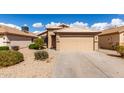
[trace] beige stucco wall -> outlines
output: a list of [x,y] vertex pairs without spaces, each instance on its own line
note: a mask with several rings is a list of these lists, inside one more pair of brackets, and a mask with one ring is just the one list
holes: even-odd
[[98,50],[99,49],[98,44],[98,39],[99,41],[98,36],[97,34],[95,37],[94,35],[94,41],[93,39],[94,43],[93,42],[94,46],[93,44],[94,50]]
[[120,41],[119,34],[109,34],[111,35],[107,35],[99,36],[99,47],[102,48],[108,49],[112,49],[112,46],[119,44]]
[[60,37],[57,33],[56,38],[56,50],[60,51]]
[[28,37],[19,36],[13,35],[7,35],[7,37],[10,41],[10,46],[19,46],[21,48],[26,47],[30,44],[32,43],[32,38]]
[[55,35],[54,30],[48,31],[48,35],[47,33],[48,37],[48,48],[52,48],[52,37],[50,36]]
[[[85,35],[78,36],[72,35],[74,36],[70,37],[71,36],[64,38],[58,34],[56,34],[56,50],[62,51],[61,50],[67,51],[65,50],[70,51],[68,50],[73,51],[71,50],[76,51],[82,51],[80,50],[85,51],[89,51],[98,50],[98,35],[94,36],[93,35],[83,36]],[[47,32],[48,40],[48,48],[52,48],[52,35],[55,35],[56,30],[50,30]]]
[[48,41],[47,46],[48,48],[52,48],[52,37],[50,36],[55,35],[54,31],[55,33],[55,30],[50,30],[45,33],[39,36],[40,37],[48,37]]
[[120,45],[123,45],[124,47],[124,32],[122,33],[120,33],[120,43],[119,41]]
[[6,35],[0,35],[0,46],[8,46],[9,45],[9,41]]

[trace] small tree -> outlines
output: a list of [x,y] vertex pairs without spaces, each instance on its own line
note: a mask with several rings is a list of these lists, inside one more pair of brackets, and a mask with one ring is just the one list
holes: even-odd
[[44,44],[44,42],[43,38],[38,38],[36,39],[35,39],[34,43],[40,47],[38,48],[42,48]]

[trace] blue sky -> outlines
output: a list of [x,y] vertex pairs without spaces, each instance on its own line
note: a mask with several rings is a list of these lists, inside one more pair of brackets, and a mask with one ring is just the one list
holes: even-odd
[[[36,31],[42,31],[44,30],[44,26],[47,26],[45,25],[52,23],[50,22],[57,23],[62,23],[75,25],[73,24],[77,22],[78,25],[82,25],[84,24],[86,26],[90,27],[94,25],[94,24],[98,24],[95,26],[105,25],[105,26],[109,24],[110,27],[110,24],[114,24],[112,22],[113,19],[117,19],[115,21],[116,24],[118,21],[122,23],[119,24],[119,23],[116,25],[120,24],[118,25],[123,25],[124,15],[118,14],[0,14],[0,23],[11,24],[13,24],[19,26],[24,26],[22,25],[27,24],[29,27],[31,32]],[[38,25],[42,25],[43,26],[36,27],[34,26],[33,28],[33,24],[37,25],[34,23],[42,23]],[[99,24],[97,23],[103,23],[101,24],[97,25]]]

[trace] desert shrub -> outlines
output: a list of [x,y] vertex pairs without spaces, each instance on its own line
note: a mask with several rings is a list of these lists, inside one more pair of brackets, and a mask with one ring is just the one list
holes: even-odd
[[39,49],[39,46],[35,44],[30,44],[29,47],[29,49]]
[[7,46],[0,46],[0,50],[9,50],[9,47]]
[[35,59],[38,60],[44,60],[48,58],[49,56],[48,52],[44,51],[37,51],[33,54],[35,55]]
[[112,45],[112,48],[110,49],[115,50],[117,46],[116,45]]
[[124,57],[124,46],[116,46],[115,50],[119,53],[120,53],[121,56]]
[[14,65],[23,61],[24,59],[23,54],[19,52],[15,51],[0,51],[0,66],[4,67]]
[[29,49],[44,49],[43,45],[44,47],[44,39],[42,38],[38,38],[34,40],[34,43],[29,45]]
[[19,50],[19,46],[11,46],[11,49],[15,51],[18,51]]
[[44,44],[44,39],[42,38],[38,38],[34,40],[34,43],[38,46],[39,46],[40,49]]

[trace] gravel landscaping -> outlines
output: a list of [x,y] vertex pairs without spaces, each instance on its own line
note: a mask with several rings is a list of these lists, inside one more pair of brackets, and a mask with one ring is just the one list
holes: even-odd
[[24,57],[24,61],[20,63],[13,66],[0,68],[0,77],[3,78],[38,78],[43,77],[47,78],[51,77],[52,73],[52,70],[55,62],[54,61],[54,56],[55,54],[53,50],[45,50],[49,52],[49,57],[50,55],[49,59],[48,59],[44,61],[38,61],[34,59],[34,52],[37,50],[31,50],[27,48],[25,48],[23,49],[18,50],[22,53],[23,53]]

